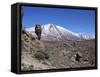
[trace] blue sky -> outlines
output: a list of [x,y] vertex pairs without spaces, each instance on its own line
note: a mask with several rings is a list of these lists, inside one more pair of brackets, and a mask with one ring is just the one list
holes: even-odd
[[51,8],[47,9],[49,8],[39,7],[35,7],[23,6],[23,10],[24,14],[22,22],[22,25],[25,27],[31,27],[35,25],[33,24],[41,24],[39,25],[51,23],[54,24],[59,25],[68,29],[72,31],[77,33],[90,34],[95,34],[95,11],[93,10],[88,10],[72,9],[65,9]]

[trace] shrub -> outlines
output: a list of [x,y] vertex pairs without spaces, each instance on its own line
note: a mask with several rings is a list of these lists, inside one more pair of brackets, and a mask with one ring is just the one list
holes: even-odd
[[28,69],[31,70],[33,70],[34,66],[33,65],[29,65]]
[[34,55],[35,57],[36,58],[40,60],[49,59],[49,55],[44,51],[42,50],[37,51]]

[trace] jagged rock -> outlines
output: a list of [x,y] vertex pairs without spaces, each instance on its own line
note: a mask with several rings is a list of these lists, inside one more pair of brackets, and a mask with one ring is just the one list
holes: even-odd
[[75,60],[79,62],[81,61],[82,55],[79,51],[77,54],[76,52],[76,55]]

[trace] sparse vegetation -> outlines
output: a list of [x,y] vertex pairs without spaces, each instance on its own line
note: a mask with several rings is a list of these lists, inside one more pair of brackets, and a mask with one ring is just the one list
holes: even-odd
[[31,65],[22,64],[21,66],[22,70],[33,70],[35,68],[33,67],[35,66]]
[[39,59],[40,60],[48,59],[49,57],[49,56],[45,51],[41,50],[38,51],[34,54],[35,58]]
[[[60,41],[60,42],[41,41],[37,40],[33,37],[33,39],[28,39],[31,38],[25,35],[23,36],[22,34],[22,52],[20,53],[22,53],[21,57],[22,55],[22,60],[23,64],[21,66],[22,70],[33,70],[38,68],[39,69],[47,69],[58,68],[56,69],[61,68],[69,68],[82,67],[95,66],[95,40],[82,41],[78,41],[78,42],[74,44],[72,48],[64,44]],[[80,54],[82,54],[80,59],[79,58],[78,58],[77,57],[80,56]],[[40,67],[36,67],[37,64]],[[27,40],[23,38],[26,37],[27,39]],[[77,53],[79,53],[81,53],[79,54],[78,55],[78,56],[77,55]],[[36,65],[33,63],[37,63]],[[79,59],[79,60],[80,61],[77,61],[78,60]],[[70,43],[72,43],[71,41]]]

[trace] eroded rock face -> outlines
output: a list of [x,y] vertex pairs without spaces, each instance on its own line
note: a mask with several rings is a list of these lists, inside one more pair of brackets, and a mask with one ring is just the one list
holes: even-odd
[[[21,35],[22,39],[21,37],[22,43],[21,42],[22,46],[22,49],[21,54],[22,52],[21,59],[22,59],[21,62],[22,60],[21,65],[22,63],[21,69],[24,70],[35,70],[48,69],[52,67],[51,64],[46,60],[46,61],[44,60],[50,58],[49,57],[48,54],[43,51],[45,47],[44,46],[43,42],[39,40],[38,39],[33,37],[31,34],[26,31],[24,30],[26,29],[22,29],[22,37]],[[42,61],[43,60],[45,61]],[[44,63],[46,64],[43,64]]]
[[79,62],[80,62],[82,57],[82,54],[78,52],[79,53],[76,53],[75,57],[76,55],[75,60]]
[[35,32],[38,38],[39,41],[41,39],[41,35],[42,31],[41,25],[37,24],[35,26]]

